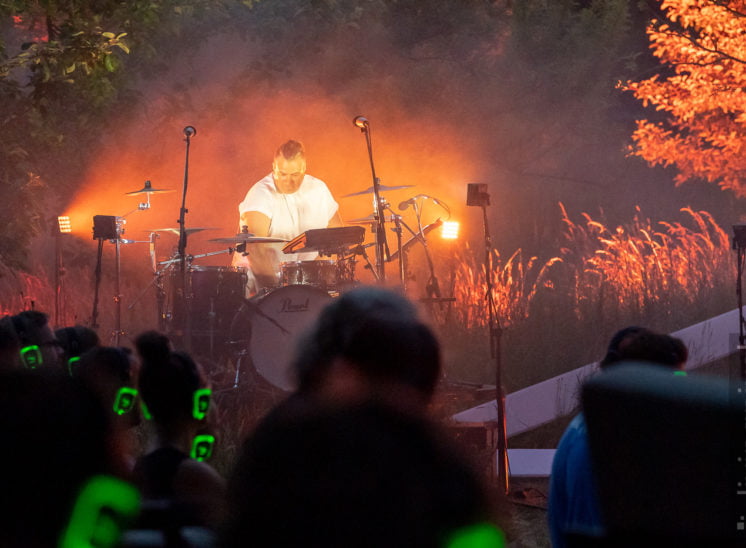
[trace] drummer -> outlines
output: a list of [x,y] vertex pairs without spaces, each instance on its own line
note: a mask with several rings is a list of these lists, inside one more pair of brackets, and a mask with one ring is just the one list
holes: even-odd
[[[324,182],[306,173],[305,149],[301,142],[289,139],[275,151],[272,167],[272,172],[252,186],[239,206],[241,228],[247,227],[249,233],[262,237],[272,237],[290,240],[308,230],[342,226],[337,203]],[[280,262],[314,260],[318,253],[283,254],[282,248],[285,244],[247,244],[248,264],[241,254],[234,254],[233,266],[250,266],[248,288],[254,291],[279,286]]]

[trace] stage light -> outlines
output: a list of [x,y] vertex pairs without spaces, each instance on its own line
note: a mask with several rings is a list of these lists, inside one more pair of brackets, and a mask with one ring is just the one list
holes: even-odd
[[70,218],[69,216],[58,216],[57,219],[58,224],[59,232],[65,234],[72,232],[72,228]]
[[444,221],[442,225],[441,234],[441,239],[453,240],[458,239],[459,233],[459,222],[451,221]]

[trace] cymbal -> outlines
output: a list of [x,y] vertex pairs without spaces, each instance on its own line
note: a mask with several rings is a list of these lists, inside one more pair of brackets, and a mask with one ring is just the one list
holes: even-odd
[[154,193],[161,193],[174,192],[170,189],[158,189],[152,188],[152,183],[148,180],[149,181],[145,181],[143,188],[138,190],[126,193],[126,195],[134,195]]
[[286,242],[289,240],[269,237],[261,237],[248,233],[238,233],[233,237],[212,239],[208,240],[209,242],[233,244],[250,243],[277,243]]
[[[359,218],[346,221],[347,223],[354,224],[374,224],[376,221],[373,215],[368,216],[363,218]],[[384,216],[384,222],[393,222],[393,216]]]
[[[387,186],[383,185],[379,185],[379,191],[389,191],[408,188],[415,186],[413,185]],[[368,189],[361,191],[344,195],[343,197],[349,197],[354,196],[374,193],[374,187],[369,187]]]
[[[145,232],[168,232],[176,235],[180,235],[180,228],[160,228],[158,229],[149,229]],[[190,227],[186,229],[187,235],[197,232],[208,230],[215,230],[217,227]]]

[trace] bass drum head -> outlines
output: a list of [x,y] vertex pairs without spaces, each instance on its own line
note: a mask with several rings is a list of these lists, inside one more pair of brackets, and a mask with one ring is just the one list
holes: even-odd
[[291,285],[276,289],[256,300],[256,307],[251,314],[251,328],[250,351],[252,362],[257,372],[270,383],[277,387],[287,391],[294,390],[296,382],[290,368],[299,336],[317,319],[321,311],[332,298],[327,292],[315,287],[306,285]]

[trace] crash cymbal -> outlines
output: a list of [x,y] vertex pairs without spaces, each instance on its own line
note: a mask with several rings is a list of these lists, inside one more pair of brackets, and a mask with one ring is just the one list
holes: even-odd
[[149,181],[145,181],[143,188],[138,190],[126,193],[126,195],[134,195],[156,193],[161,193],[174,192],[170,189],[158,189],[152,188],[151,181],[147,180]]
[[[376,221],[373,215],[368,216],[363,218],[354,219],[346,221],[347,223],[352,224],[372,224],[376,222]],[[393,216],[385,216],[384,219],[385,222],[393,222]]]
[[229,244],[254,243],[277,243],[286,242],[289,240],[269,237],[261,237],[248,233],[238,233],[234,237],[211,239],[207,241],[211,242]]
[[[168,232],[176,235],[180,235],[180,228],[160,228],[158,229],[149,229],[145,232]],[[208,230],[215,230],[217,227],[190,227],[186,229],[187,235],[197,232]]]
[[[414,185],[387,186],[383,185],[379,185],[379,191],[383,192],[384,191],[389,191],[403,189],[413,187]],[[344,195],[343,197],[348,197],[367,194],[372,194],[374,191],[373,187],[369,187],[368,189],[361,191]]]

